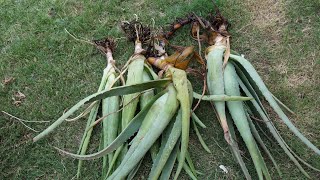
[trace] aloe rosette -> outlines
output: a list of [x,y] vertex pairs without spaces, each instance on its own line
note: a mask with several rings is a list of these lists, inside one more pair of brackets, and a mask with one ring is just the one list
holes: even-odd
[[[293,124],[284,112],[282,108],[288,108],[274,96],[268,89],[255,69],[250,62],[241,56],[231,53],[229,42],[229,35],[227,31],[228,25],[227,21],[218,13],[215,17],[211,16],[207,24],[215,26],[209,30],[213,31],[211,39],[214,39],[214,44],[208,47],[206,51],[207,65],[208,72],[207,77],[208,88],[211,95],[219,95],[238,96],[243,95],[253,99],[246,101],[228,101],[221,103],[214,102],[218,116],[225,134],[227,129],[230,140],[229,143],[234,155],[241,167],[247,179],[252,179],[239,153],[239,148],[235,140],[237,135],[234,132],[234,127],[236,127],[245,144],[248,149],[259,179],[271,179],[267,166],[261,154],[259,146],[268,155],[281,177],[281,172],[278,165],[265,145],[259,134],[251,117],[254,116],[262,119],[274,138],[289,157],[306,177],[311,178],[299,163],[302,163],[315,170],[320,171],[304,161],[293,152],[283,139],[271,120],[261,101],[260,94],[267,101],[274,111],[293,133],[308,147],[318,154],[320,154],[319,149],[306,138]],[[227,128],[221,122],[226,118]]]

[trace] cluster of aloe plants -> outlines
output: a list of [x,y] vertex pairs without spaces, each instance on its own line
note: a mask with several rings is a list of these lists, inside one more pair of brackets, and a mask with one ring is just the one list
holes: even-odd
[[[192,108],[193,99],[212,101],[226,140],[247,179],[252,179],[241,156],[238,144],[243,142],[248,149],[259,179],[272,179],[260,150],[261,148],[271,160],[281,176],[280,169],[269,151],[263,142],[255,123],[253,117],[261,119],[279,145],[305,176],[310,177],[300,164],[300,162],[318,171],[295,154],[285,142],[271,120],[260,99],[264,98],[287,126],[296,135],[310,148],[320,155],[319,149],[300,133],[284,113],[282,109],[289,109],[270,92],[250,62],[230,49],[230,45],[227,20],[219,12],[215,15],[210,15],[206,18],[199,17],[194,14],[180,20],[172,26],[169,32],[154,35],[149,28],[136,21],[122,23],[122,28],[130,41],[134,43],[134,52],[125,65],[119,71],[112,56],[114,44],[111,39],[97,41],[93,43],[107,58],[107,66],[104,70],[100,86],[97,92],[81,100],[67,111],[49,127],[33,139],[37,141],[53,131],[57,127],[67,120],[78,120],[89,114],[86,128],[78,152],[74,154],[58,148],[59,152],[80,160],[77,174],[79,178],[83,161],[98,158],[103,158],[102,169],[102,179],[132,179],[138,170],[146,154],[150,152],[153,164],[149,174],[149,179],[169,179],[172,173],[175,162],[179,162],[172,178],[177,179],[183,168],[192,179],[197,179],[197,174],[188,150],[190,125],[191,123],[205,151],[210,152],[199,132],[197,126],[205,127]],[[191,36],[200,43],[208,45],[204,53],[206,62],[201,57],[201,50],[198,54],[193,46],[183,47],[170,45],[168,41],[179,28],[191,24]],[[208,89],[209,95],[193,93],[192,85],[188,78],[187,70],[189,62],[193,59],[199,62],[199,71],[206,73],[205,85]],[[93,129],[100,123],[102,124],[101,148],[95,153],[91,154],[86,153]],[[87,106],[87,109],[74,119],[68,119],[83,106]],[[172,48],[176,51],[170,55],[166,52],[166,48]],[[97,118],[100,106],[102,106],[101,118]],[[241,137],[236,137],[236,129]]]

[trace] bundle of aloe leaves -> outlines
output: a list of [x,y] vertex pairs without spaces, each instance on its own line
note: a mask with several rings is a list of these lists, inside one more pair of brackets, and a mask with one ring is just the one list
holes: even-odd
[[[122,22],[121,26],[129,41],[133,43],[132,49],[134,53],[122,68],[117,67],[112,54],[115,50],[114,41],[110,38],[91,42],[106,56],[107,65],[103,72],[101,82],[97,92],[86,97],[72,107],[50,126],[34,138],[34,142],[40,140],[66,121],[74,121],[82,119],[88,115],[87,123],[78,152],[74,153],[66,151],[56,147],[59,152],[73,158],[79,159],[77,177],[81,178],[81,168],[85,160],[102,158],[102,179],[130,179],[134,178],[142,163],[144,158],[150,154],[153,162],[147,179],[177,179],[183,169],[193,179],[197,179],[199,172],[195,168],[188,149],[190,127],[193,128],[201,144],[210,157],[210,150],[199,133],[198,127],[206,128],[205,124],[197,116],[194,111],[202,101],[210,101],[215,112],[219,121],[226,141],[235,159],[239,164],[246,179],[252,179],[240,152],[239,143],[246,147],[256,170],[256,176],[260,179],[272,179],[264,159],[269,158],[281,177],[280,169],[261,137],[260,124],[256,123],[254,119],[260,119],[269,131],[273,137],[286,154],[306,177],[310,178],[302,164],[316,171],[320,171],[303,160],[291,149],[281,136],[269,115],[266,106],[270,106],[279,117],[298,138],[309,148],[320,155],[320,150],[314,145],[294,126],[285,113],[292,111],[273,95],[266,86],[251,63],[242,56],[230,49],[230,37],[228,20],[218,11],[214,15],[210,14],[207,18],[198,16],[194,13],[175,22],[167,32],[157,33],[147,26],[143,25],[136,20],[129,22]],[[190,25],[192,38],[207,46],[203,53],[198,46],[199,51],[193,46],[184,47],[170,44],[169,39],[173,37],[181,27]],[[193,91],[192,83],[188,78],[192,73],[188,66],[191,61],[197,62],[199,69],[192,69],[203,74],[203,93],[199,94]],[[101,144],[96,153],[91,154],[87,153],[92,133],[97,128],[101,128]],[[82,107],[86,109],[77,116],[75,115]],[[170,55],[167,49],[174,50]],[[262,155],[261,150],[265,153],[266,157]],[[264,99],[268,104],[263,103]]]

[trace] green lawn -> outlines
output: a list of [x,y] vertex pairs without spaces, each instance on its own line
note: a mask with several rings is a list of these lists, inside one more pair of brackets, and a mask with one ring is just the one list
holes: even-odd
[[[0,0],[0,81],[12,77],[16,79],[6,85],[3,81],[0,87],[0,111],[5,111],[27,120],[55,120],[68,108],[84,97],[96,91],[105,63],[104,57],[92,46],[74,40],[65,32],[64,27],[77,36],[90,40],[102,38],[106,36],[124,37],[119,27],[120,20],[131,20],[136,13],[142,22],[152,24],[154,17],[155,27],[167,25],[177,18],[193,11],[200,15],[205,15],[213,9],[211,0],[185,1],[180,0],[174,1],[165,0],[159,1],[145,0],[119,1],[114,0],[80,1],[75,0],[65,1],[58,0],[52,1],[21,0],[17,1]],[[221,13],[231,21],[232,48],[245,55],[255,66],[272,92],[296,112],[296,116],[291,116],[295,124],[316,146],[320,148],[320,4],[320,0],[292,0],[288,1],[260,0],[229,0],[219,3]],[[76,173],[77,161],[60,155],[51,146],[55,146],[75,151],[80,141],[85,125],[85,119],[75,122],[65,123],[46,139],[36,143],[30,141],[35,134],[17,121],[0,113],[0,179],[71,179]],[[213,154],[208,154],[203,150],[194,133],[191,133],[190,150],[197,169],[204,173],[199,179],[244,179],[242,173],[232,156],[224,140],[222,131],[208,104],[203,102],[197,113],[209,128],[200,130]],[[275,117],[275,121],[285,139],[295,152],[314,166],[320,168],[320,157],[304,147],[302,143]],[[284,179],[301,179],[305,178],[275,143],[267,143],[284,174]],[[121,37],[114,55],[118,66],[123,65],[133,51],[133,45]],[[101,171],[101,160],[84,162],[84,179],[98,179]],[[172,41],[173,44],[182,45],[198,44],[189,37],[189,29],[184,27]],[[13,96],[19,91],[26,96],[20,106],[13,105]],[[142,180],[146,176],[150,163],[147,158],[139,174]],[[51,123],[29,123],[35,129],[42,130]],[[280,179],[270,161],[266,160],[274,179]],[[249,169],[255,178],[253,165],[249,160],[249,154],[244,152]],[[320,179],[320,173],[307,169],[313,179]],[[228,167],[229,173],[224,175],[218,166],[222,164]],[[200,83],[194,82],[195,90],[200,91]],[[98,132],[93,140],[98,143]],[[94,144],[89,152],[96,151]],[[187,175],[182,175],[180,179],[187,179]]]

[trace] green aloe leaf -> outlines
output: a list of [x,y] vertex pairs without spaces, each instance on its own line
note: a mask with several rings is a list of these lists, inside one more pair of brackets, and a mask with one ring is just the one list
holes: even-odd
[[270,105],[280,118],[296,136],[311,149],[320,156],[320,150],[303,135],[293,124],[285,114],[277,103],[275,99],[273,98],[272,94],[268,89],[255,69],[249,61],[240,56],[230,55],[230,59],[231,58],[242,66],[250,76],[255,83],[258,87],[261,92]]
[[209,153],[211,153],[210,149],[208,147],[204,141],[200,133],[194,120],[191,122],[193,122],[193,126],[197,136],[203,148]]
[[[267,126],[269,130],[280,146],[285,152],[287,155],[294,163],[299,169],[306,177],[310,178],[310,177],[306,171],[303,168],[298,161],[292,154],[289,150],[285,143],[285,142],[280,135],[278,131],[274,126],[272,122],[268,116],[265,113],[256,100],[251,100],[250,102],[252,103],[252,107],[250,107],[251,111],[258,114],[262,119]],[[242,79],[238,78],[238,82],[241,88],[248,97],[252,97],[252,96],[248,89],[241,80]],[[250,105],[249,102],[248,105]]]
[[176,120],[171,122],[163,135],[163,139],[162,140],[160,149],[155,161],[151,169],[151,171],[148,178],[150,180],[156,180],[160,176],[161,172],[172,152],[175,146],[181,135],[182,127],[182,111],[181,108],[176,116]]
[[281,107],[288,111],[289,113],[294,114],[296,114],[294,112],[281,101],[275,96],[272,94],[273,97]]
[[261,138],[259,134],[259,133],[255,127],[254,123],[253,123],[251,118],[250,117],[248,113],[247,115],[248,120],[250,127],[250,128],[252,132],[252,133],[256,140],[268,156],[270,160],[271,160],[277,171],[280,177],[282,177],[282,174],[279,167],[277,163],[268,149]]
[[191,115],[191,116],[194,121],[200,126],[203,128],[206,128],[206,126],[199,118],[193,111]]
[[245,101],[250,100],[253,98],[251,97],[235,96],[219,95],[203,95],[202,97],[202,95],[195,92],[193,92],[193,96],[195,99],[199,99],[207,101],[214,101],[218,102],[231,101]]
[[[223,61],[224,51],[226,50],[226,46],[222,44],[218,44],[220,45],[216,45],[208,47],[208,53],[206,57],[207,61],[207,65],[208,69],[207,74],[207,82],[208,88],[210,95],[226,95],[224,87],[224,82],[225,84],[223,73]],[[218,116],[219,121],[224,133],[224,137],[227,142],[229,142],[230,136],[229,138],[228,127],[226,120],[226,106],[225,102],[213,101],[214,106]]]
[[188,148],[189,138],[190,121],[191,109],[190,97],[192,92],[189,92],[188,81],[187,76],[185,71],[175,68],[172,67],[168,69],[172,76],[172,80],[175,88],[177,92],[177,98],[180,104],[180,107],[182,111],[182,123],[181,144],[181,151],[179,159],[180,160],[177,169],[176,173],[174,177],[175,180],[177,179],[183,167],[184,162]]
[[70,116],[82,106],[87,103],[93,102],[93,101],[113,96],[120,95],[130,94],[139,92],[153,88],[167,87],[166,86],[172,81],[169,79],[163,79],[159,80],[156,80],[144,83],[136,84],[133,85],[116,87],[109,90],[104,90],[100,92],[95,93],[83,99],[66,112],[57,120],[50,126],[42,132],[32,139],[35,142],[41,139],[50,133],[57,127],[66,119]]
[[178,108],[178,104],[177,95],[175,90],[171,84],[168,88],[168,92],[162,96],[153,104],[145,118],[137,134],[133,140],[133,142],[125,156],[120,165],[108,179],[121,179],[127,176],[130,172],[143,157],[147,152],[153,144],[159,137],[167,126],[172,118],[175,114]]
[[196,176],[197,172],[197,170],[196,170],[193,162],[190,155],[189,151],[187,151],[186,156],[186,160],[188,164],[188,165],[190,168],[193,174]]
[[[271,179],[271,177],[269,173],[263,158],[261,154],[250,130],[249,124],[247,119],[245,110],[242,102],[234,101],[228,101],[227,104],[228,109],[233,120],[240,134],[248,149],[255,166],[257,172],[259,177],[259,179],[264,179],[264,177],[267,179]],[[227,95],[240,95],[239,83],[237,81],[237,75],[235,69],[235,67],[230,63],[228,63],[225,68],[224,70],[225,90]]]
[[130,172],[127,178],[127,180],[132,180],[133,179],[135,175],[138,171],[142,163],[143,159],[141,160],[140,161],[136,167]]
[[168,91],[166,90],[165,90],[153,97],[152,101],[149,102],[145,107],[145,108],[140,111],[131,121],[125,130],[121,132],[117,138],[107,147],[100,151],[96,153],[88,155],[79,155],[75,154],[56,148],[56,149],[65,154],[74,158],[83,160],[87,160],[99,158],[111,152],[112,152],[118,148],[130,138],[140,127],[144,118],[155,101],[160,97]]
[[[191,179],[196,180],[197,180],[196,174],[193,173],[191,169],[186,162],[183,162],[183,168],[189,176]],[[181,153],[178,149],[178,162],[181,163],[181,161],[180,156],[181,158],[180,153]]]
[[163,168],[161,175],[159,179],[162,180],[169,180],[170,176],[174,166],[175,162],[177,158],[177,155],[180,144],[180,140],[179,140],[174,147],[174,148],[169,157],[164,167]]
[[251,180],[251,177],[240,153],[240,148],[239,150],[238,144],[236,140],[236,135],[232,119],[229,113],[226,114],[227,120],[227,121],[229,129],[230,142],[229,147],[230,148],[235,159],[236,159],[240,166],[247,180]]

